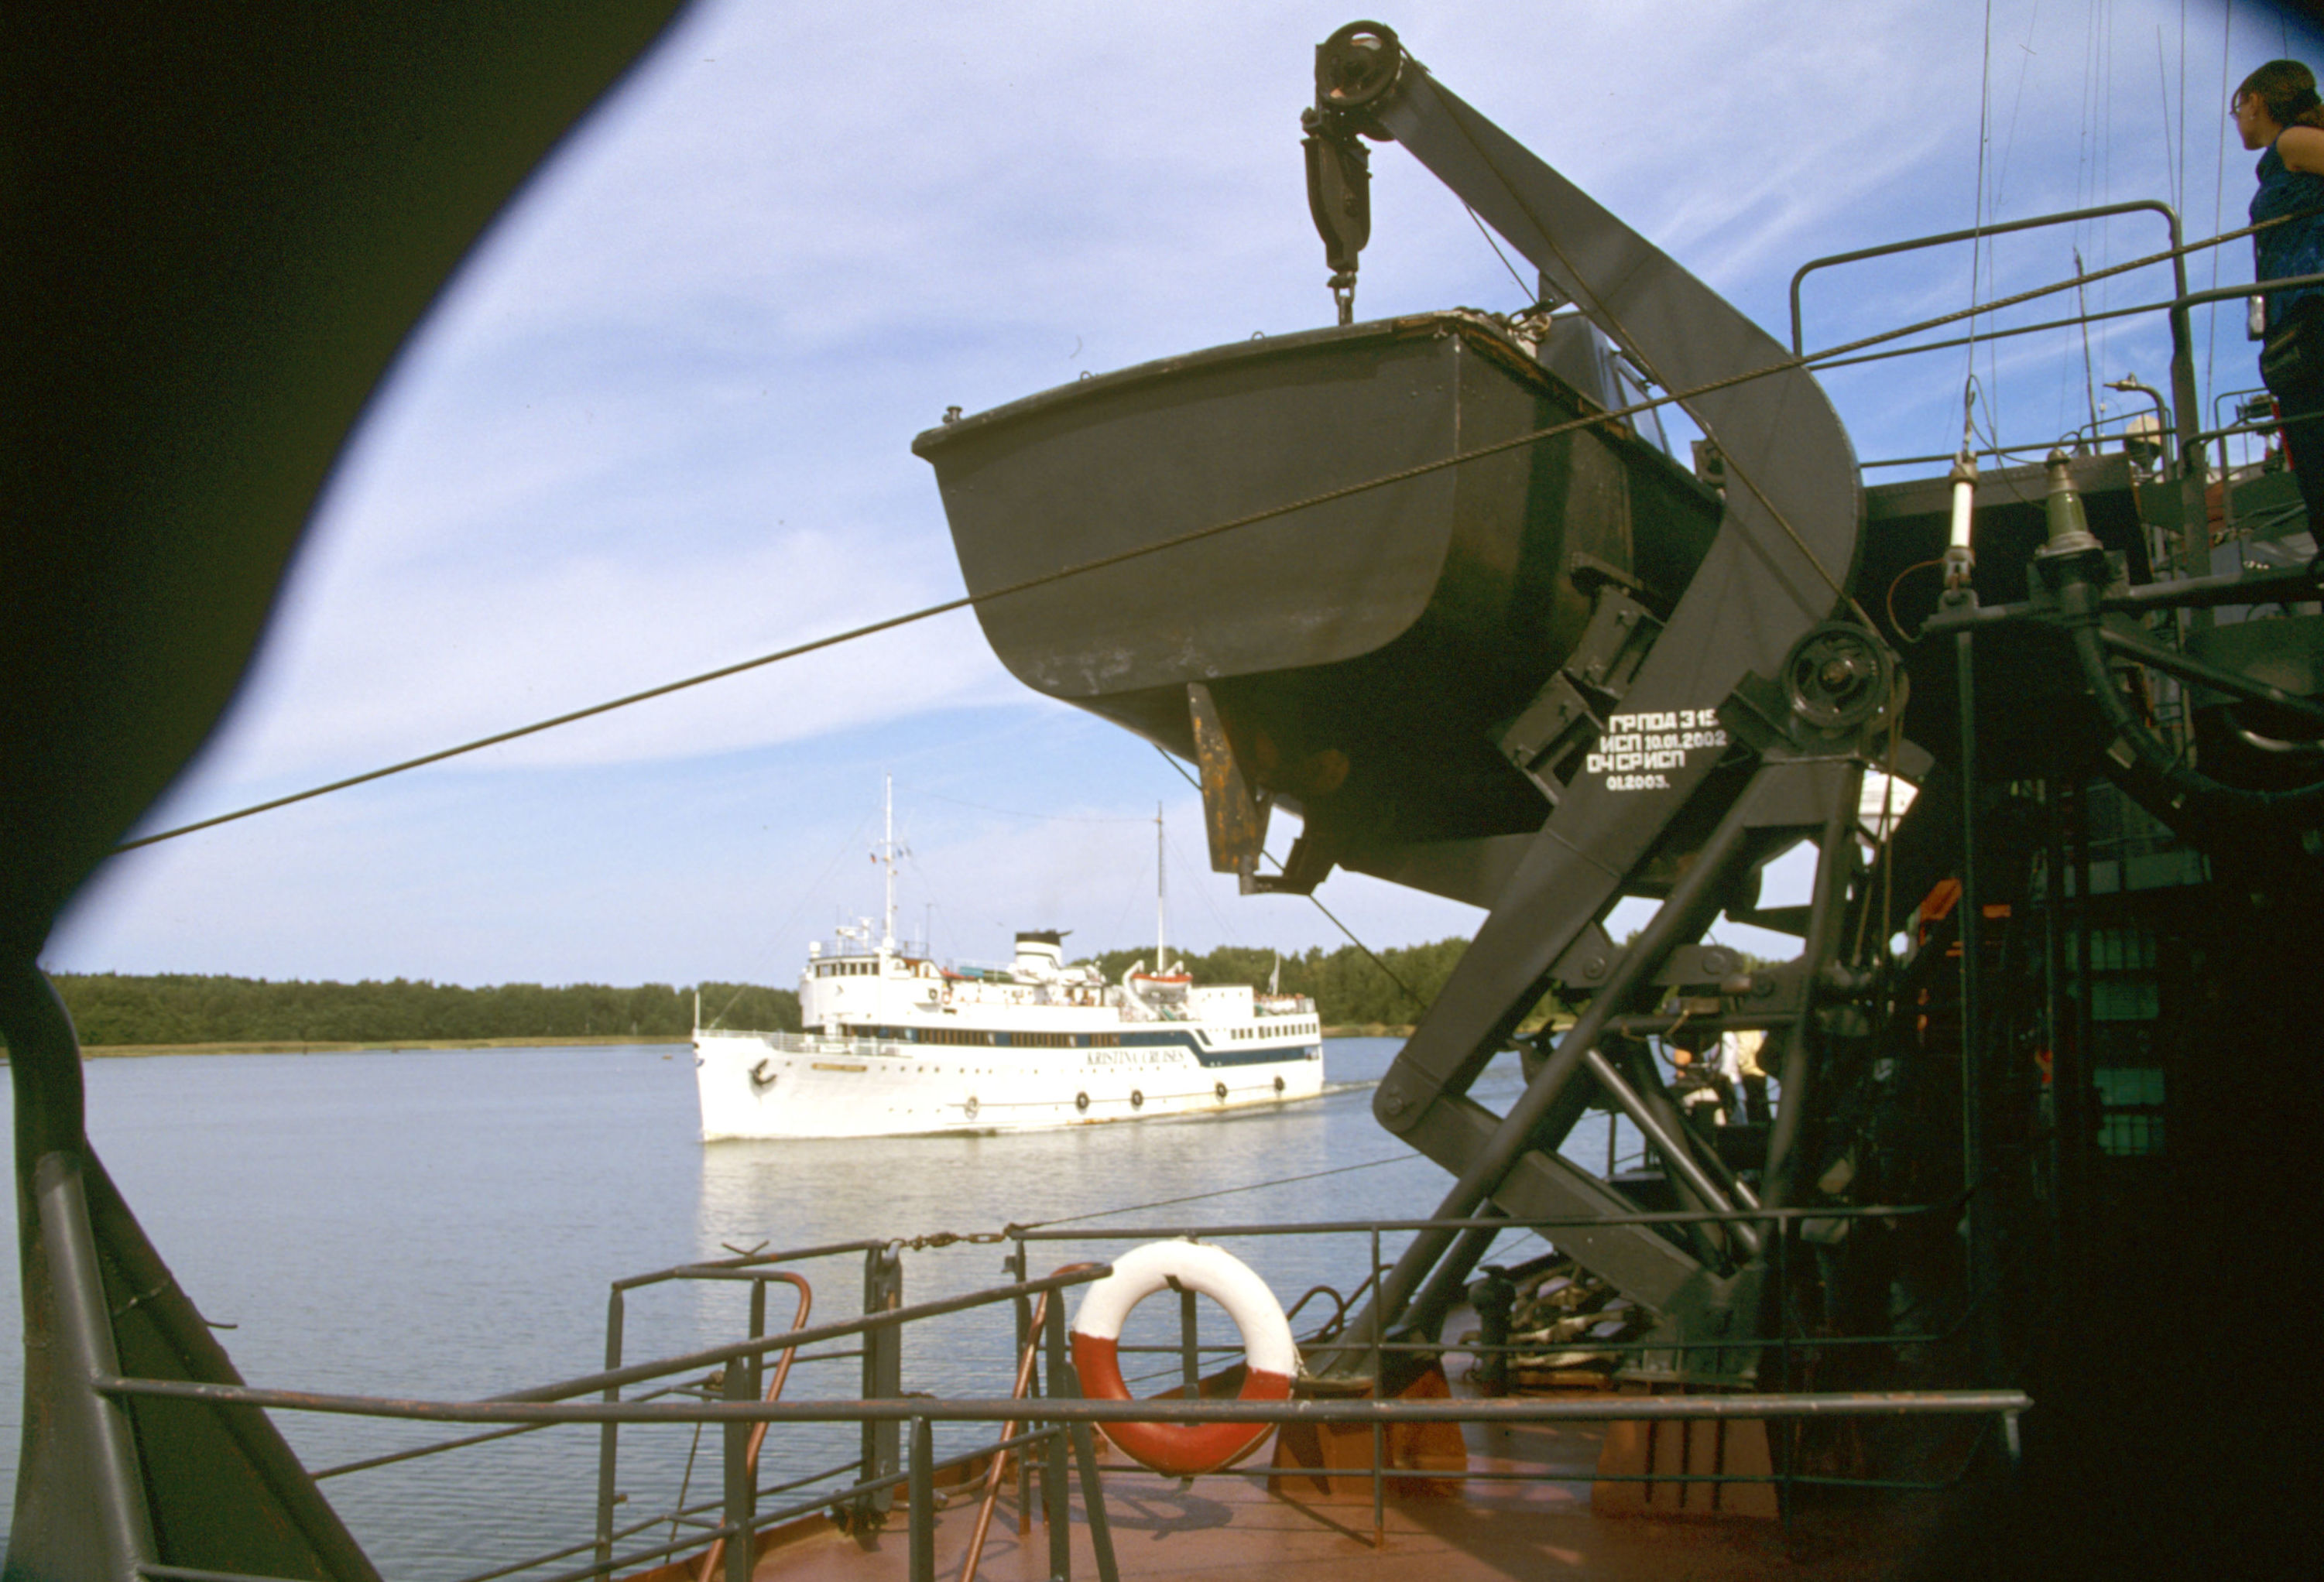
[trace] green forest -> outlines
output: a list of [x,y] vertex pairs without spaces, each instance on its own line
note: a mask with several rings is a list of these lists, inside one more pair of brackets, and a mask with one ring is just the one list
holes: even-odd
[[[635,986],[508,984],[477,989],[401,979],[353,983],[277,981],[222,975],[54,974],[55,984],[86,1046],[210,1044],[355,1044],[601,1036],[681,1037],[694,1026],[694,989],[662,984]],[[1378,952],[1378,961],[1356,946],[1282,953],[1235,946],[1172,959],[1198,983],[1266,986],[1279,966],[1280,989],[1312,996],[1326,1026],[1409,1025],[1442,988],[1467,943],[1458,938]],[[800,1026],[798,998],[791,989],[707,981],[699,986],[704,1023],[754,1030],[797,1030]],[[1138,960],[1151,961],[1151,947],[1110,951],[1091,958],[1112,982]]]
[[[693,1027],[693,991],[659,983],[622,989],[591,984],[549,986],[520,983],[481,988],[401,980],[348,984],[175,974],[142,976],[104,973],[52,975],[84,1046],[222,1043],[382,1043],[592,1036],[684,1036]],[[705,1021],[722,1016],[725,1025],[767,1030],[799,1027],[798,998],[792,990],[707,981],[700,986]]]
[[[1279,965],[1279,988],[1284,994],[1305,994],[1314,1000],[1323,1024],[1333,1026],[1411,1025],[1439,993],[1469,943],[1456,937],[1418,945],[1384,949],[1369,954],[1355,945],[1279,954],[1269,950],[1227,946],[1202,954],[1172,954],[1172,967],[1187,971],[1197,985],[1249,983],[1264,990]],[[1148,947],[1105,952],[1087,959],[1099,965],[1109,981],[1117,981],[1130,964],[1142,960],[1152,968],[1154,952]]]

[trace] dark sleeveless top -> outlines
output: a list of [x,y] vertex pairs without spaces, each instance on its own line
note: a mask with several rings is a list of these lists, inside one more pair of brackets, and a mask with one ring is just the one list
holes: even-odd
[[[2260,281],[2324,272],[2324,211],[2258,232],[2254,237],[2255,278]],[[2259,187],[2251,202],[2249,216],[2255,224],[2280,216],[2307,210],[2324,210],[2324,175],[2289,170],[2273,143],[2259,160],[2256,170]],[[2308,299],[2324,297],[2324,288],[2310,287],[2267,295],[2267,326],[2273,330],[2292,308]]]

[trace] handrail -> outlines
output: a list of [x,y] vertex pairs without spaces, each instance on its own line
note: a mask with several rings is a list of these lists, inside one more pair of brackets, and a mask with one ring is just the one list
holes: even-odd
[[772,1351],[815,1343],[1084,1283],[1104,1277],[1111,1267],[1100,1265],[1094,1273],[1054,1275],[906,1307],[893,1308],[856,1318],[699,1350],[493,1397],[493,1402],[515,1404],[554,1402],[576,1395],[724,1363],[759,1358]]
[[[2196,437],[2200,395],[2195,381],[2184,243],[2179,216],[2171,206],[2156,199],[2140,199],[1993,224],[1810,260],[1796,271],[1790,285],[1794,354],[1804,354],[1800,308],[1801,285],[1806,275],[1815,270],[1963,241],[2147,210],[2164,216],[2170,242],[2169,257],[2173,277],[2173,298],[2166,311],[2171,340],[2170,381],[2177,430],[2176,472],[2182,493],[2181,510],[2190,521],[2200,523],[2204,467],[2200,440]],[[2182,525],[2176,551],[2181,572],[2195,570],[2194,558],[2208,547],[2196,544],[2197,534]]]
[[1271,1237],[1310,1233],[1329,1234],[1482,1228],[1547,1230],[1602,1226],[1683,1225],[1730,1221],[1792,1221],[1813,1219],[1908,1217],[1937,1212],[1941,1206],[1876,1204],[1648,1211],[1618,1215],[1572,1215],[1544,1218],[1452,1217],[1402,1219],[1161,1225],[1077,1224],[1069,1228],[1044,1226],[1010,1227],[1003,1234],[1012,1241],[1064,1241],[1110,1238],[1166,1239],[1175,1237]]
[[[482,1425],[487,1430],[334,1470],[350,1471],[529,1431],[595,1423],[610,1446],[620,1424],[721,1428],[727,1449],[724,1496],[688,1505],[683,1495],[659,1515],[615,1525],[603,1499],[595,1540],[499,1566],[469,1582],[528,1574],[543,1582],[583,1582],[680,1553],[701,1582],[748,1574],[756,1547],[743,1537],[816,1510],[861,1506],[899,1486],[910,1489],[914,1577],[933,1580],[931,1471],[990,1458],[977,1527],[988,1524],[1004,1459],[1012,1449],[1048,1441],[1051,1478],[1065,1479],[1068,1442],[1097,1523],[1102,1495],[1089,1455],[1090,1425],[1120,1421],[1358,1424],[1379,1435],[1394,1424],[1733,1419],[1796,1421],[1840,1416],[1997,1415],[2008,1443],[2031,1398],[2016,1390],[1405,1401],[1083,1400],[1062,1362],[1063,1308],[1048,1297],[1110,1273],[1107,1265],[1077,1265],[1033,1279],[822,1325],[760,1335],[757,1295],[749,1339],[480,1401],[393,1399],[116,1376],[92,1381],[97,1390],[118,1397],[177,1398],[230,1407]],[[943,1401],[901,1394],[900,1383],[886,1381],[872,1398],[783,1402],[780,1377],[761,1401],[737,1364],[779,1350],[788,1363],[816,1341],[893,1330],[916,1320],[1039,1299],[1010,1399]],[[608,1361],[617,1363],[622,1293],[663,1281],[696,1280],[805,1284],[782,1265],[815,1255],[966,1242],[1015,1241],[1019,1271],[1028,1242],[1141,1237],[1370,1233],[1378,1265],[1381,1232],[1423,1227],[1521,1228],[1520,1222],[1495,1217],[1478,1219],[1278,1223],[1238,1227],[1011,1226],[991,1235],[860,1242],[686,1264],[615,1282]],[[754,1453],[774,1423],[862,1426],[910,1425],[910,1454],[904,1463],[845,1463],[758,1490]],[[1943,1205],[1838,1206],[1668,1211],[1620,1217],[1645,1225],[1766,1220],[1770,1228],[1819,1219],[1895,1218],[1942,1211]],[[706,1398],[688,1384],[622,1398],[622,1384],[690,1371],[707,1363],[727,1366],[723,1398]],[[1000,1439],[939,1459],[930,1436],[935,1422],[998,1424]],[[1061,1392],[1028,1399],[1032,1353],[1048,1344]],[[1394,1352],[1442,1347],[1375,1338],[1374,1366]],[[1592,1343],[1609,1356],[1668,1347],[1650,1341]],[[1529,1349],[1531,1341],[1462,1347],[1478,1355]],[[595,1549],[592,1562],[547,1577],[542,1570]],[[677,1523],[665,1538],[636,1550],[634,1541],[664,1522]],[[1524,1226],[1604,1223],[1580,1215]],[[1176,1349],[1199,1356],[1203,1348],[1190,1329]],[[1922,1337],[1888,1335],[1864,1343],[1903,1344]],[[1376,1507],[1388,1474],[1374,1467]],[[798,1491],[771,1510],[758,1501]]]
[[1107,1400],[1043,1397],[1032,1410],[1018,1399],[928,1399],[667,1403],[484,1400],[455,1402],[304,1392],[102,1375],[91,1385],[104,1394],[395,1420],[466,1422],[653,1423],[816,1422],[1010,1422],[1021,1417],[1051,1423],[1159,1422],[1359,1424],[1725,1420],[1738,1421],[2024,1413],[2034,1403],[2023,1390],[1963,1390],[1474,1399]]
[[[790,1271],[776,1271],[773,1277],[791,1283],[799,1293],[790,1333],[798,1334],[812,1307],[812,1290],[805,1277]],[[750,1434],[742,1458],[742,1476],[755,1485],[759,1458],[769,1424],[757,1424]],[[784,1352],[762,1399],[768,1402],[779,1400],[792,1367],[798,1348],[796,1340]],[[711,1582],[727,1541],[723,1536],[714,1541],[706,1552],[698,1575],[699,1582]]]
[[1792,345],[1794,355],[1804,355],[1800,305],[1802,282],[1809,273],[1821,269],[1964,241],[2133,212],[2153,211],[2165,216],[2174,258],[2178,293],[2183,297],[2186,290],[2181,225],[2176,211],[2158,199],[2141,199],[2070,211],[2064,211],[1916,238],[1812,259],[1794,272],[1790,288]]
[[2211,288],[2190,293],[2183,291],[2173,299],[2176,306],[2191,307],[2257,295],[2266,295],[2282,290],[2324,286],[2324,272],[2306,275],[2276,277],[2238,285]]

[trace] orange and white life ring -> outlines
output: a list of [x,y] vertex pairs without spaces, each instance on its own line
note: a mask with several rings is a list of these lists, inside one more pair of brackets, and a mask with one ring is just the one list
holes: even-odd
[[[1118,1342],[1127,1314],[1142,1299],[1168,1288],[1191,1290],[1213,1298],[1233,1318],[1244,1340],[1246,1368],[1239,1400],[1286,1400],[1298,1366],[1297,1350],[1283,1311],[1264,1281],[1247,1265],[1221,1248],[1185,1241],[1150,1243],[1112,1261],[1112,1274],[1089,1286],[1071,1328],[1071,1347],[1083,1393],[1090,1399],[1131,1400],[1119,1365]],[[1265,1438],[1270,1425],[1260,1423],[1188,1424],[1110,1422],[1101,1425],[1109,1439],[1130,1457],[1154,1471],[1182,1478],[1216,1471],[1243,1458]]]

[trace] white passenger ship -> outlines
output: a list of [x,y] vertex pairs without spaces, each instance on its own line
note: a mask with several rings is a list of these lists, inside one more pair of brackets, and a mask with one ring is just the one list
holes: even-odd
[[1169,967],[1159,940],[1154,972],[1139,961],[1111,985],[1093,967],[1066,965],[1059,932],[1019,932],[1009,968],[948,967],[895,940],[892,825],[881,854],[890,875],[885,927],[875,943],[869,924],[838,928],[831,943],[813,943],[800,984],[802,1034],[696,1028],[696,1063],[705,1140],[1013,1131],[1227,1110],[1309,1098],[1320,1092],[1324,1074],[1320,1025],[1313,1000],[1234,986],[1198,987]]

